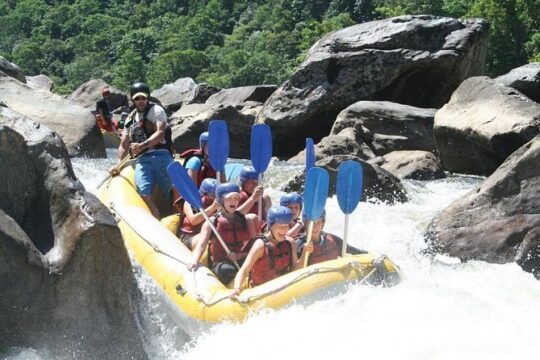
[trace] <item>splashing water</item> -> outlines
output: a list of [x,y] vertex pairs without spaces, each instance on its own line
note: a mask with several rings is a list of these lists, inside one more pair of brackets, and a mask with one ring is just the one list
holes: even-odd
[[[403,283],[391,288],[351,285],[344,294],[306,306],[297,304],[278,311],[269,310],[253,315],[243,324],[222,323],[191,338],[186,337],[163,308],[163,300],[158,294],[152,280],[135,266],[137,279],[142,293],[139,306],[145,324],[141,328],[148,341],[148,352],[151,358],[179,359],[206,359],[214,357],[241,359],[281,359],[300,358],[323,359],[347,358],[450,359],[540,359],[540,348],[535,340],[537,327],[540,322],[540,312],[536,311],[540,300],[540,284],[531,274],[524,272],[515,264],[497,265],[476,261],[467,262],[431,260],[420,255],[425,246],[423,234],[432,218],[449,204],[477,186],[483,179],[476,177],[453,176],[446,179],[428,182],[404,181],[410,199],[408,203],[393,205],[361,202],[350,216],[348,240],[356,247],[387,255],[402,269]],[[95,187],[106,175],[106,170],[116,162],[110,158],[106,160],[73,159],[75,172],[87,189],[95,193]],[[302,167],[273,161],[266,175],[266,184],[273,201],[277,202],[281,194],[279,186]],[[343,237],[344,219],[335,197],[327,200],[327,218],[325,230]]]

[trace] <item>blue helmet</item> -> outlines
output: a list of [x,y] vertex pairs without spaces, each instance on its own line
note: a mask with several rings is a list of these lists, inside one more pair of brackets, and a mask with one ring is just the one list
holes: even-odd
[[240,189],[238,185],[233,183],[222,183],[217,186],[215,192],[216,198],[218,202],[218,203],[223,204],[223,201],[226,195],[232,193],[240,193]]
[[292,213],[290,209],[284,206],[273,206],[268,210],[267,217],[267,224],[269,229],[274,223],[283,224],[290,224],[292,220]]
[[215,195],[216,187],[217,184],[216,179],[212,178],[205,178],[202,182],[199,188],[199,193],[202,195]]
[[199,139],[199,147],[202,148],[203,148],[204,145],[208,143],[208,132],[204,132],[200,134]]
[[241,171],[239,176],[240,182],[240,184],[243,184],[247,180],[258,180],[258,172],[251,166],[244,166],[244,167]]
[[283,206],[288,206],[292,204],[299,204],[301,207],[303,203],[303,199],[302,196],[295,192],[290,192],[292,193],[287,193],[281,196],[280,199],[280,205]]
[[[324,209],[323,212],[319,218],[315,220],[324,219],[326,218],[326,212]],[[305,224],[308,220],[307,215],[304,213],[303,212],[302,219]]]

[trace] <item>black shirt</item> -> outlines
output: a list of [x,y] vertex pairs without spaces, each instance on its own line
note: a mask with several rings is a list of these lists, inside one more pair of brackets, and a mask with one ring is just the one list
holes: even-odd
[[110,105],[109,101],[105,98],[103,98],[97,102],[96,105],[96,114],[97,112],[99,115],[100,111],[101,110],[106,119],[110,121],[112,117],[110,109]]

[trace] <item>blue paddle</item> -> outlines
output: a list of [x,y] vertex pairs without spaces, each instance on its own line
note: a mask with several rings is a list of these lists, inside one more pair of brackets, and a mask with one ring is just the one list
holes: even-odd
[[349,160],[341,163],[338,169],[336,188],[336,192],[339,206],[345,214],[345,218],[344,235],[342,249],[342,258],[346,254],[348,230],[348,224],[349,216],[355,209],[359,201],[360,201],[363,189],[363,183],[362,168],[361,164],[355,161]]
[[[251,160],[253,167],[258,173],[258,184],[262,186],[263,174],[268,167],[272,156],[272,139],[271,130],[269,126],[265,124],[254,124],[251,133],[250,150]],[[263,201],[261,197],[258,203],[258,216],[260,222],[262,218],[262,205]]]
[[[208,223],[227,254],[229,254],[230,250],[210,219],[204,210],[200,194],[195,184],[183,166],[178,161],[174,161],[167,168],[170,179],[185,200],[195,209],[199,209]],[[234,261],[235,266],[239,269],[238,262]]]
[[315,154],[314,143],[312,138],[306,138],[306,175],[310,168],[311,168],[315,166]]
[[227,123],[223,120],[213,120],[209,123],[208,134],[208,154],[210,162],[216,173],[216,179],[219,185],[221,178],[221,173],[225,171],[224,169],[229,153],[229,135]]
[[[324,211],[326,200],[328,195],[329,185],[329,174],[325,169],[318,167],[313,167],[307,171],[304,194],[304,213],[309,221],[307,233],[307,242],[308,244],[312,241],[313,223],[321,217]],[[309,258],[309,254],[306,254],[304,263],[304,267],[307,266]]]

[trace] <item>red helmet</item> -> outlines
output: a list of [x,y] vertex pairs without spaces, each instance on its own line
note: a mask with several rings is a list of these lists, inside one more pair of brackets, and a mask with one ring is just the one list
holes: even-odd
[[110,89],[107,87],[105,87],[102,91],[102,95],[109,95],[110,93]]

